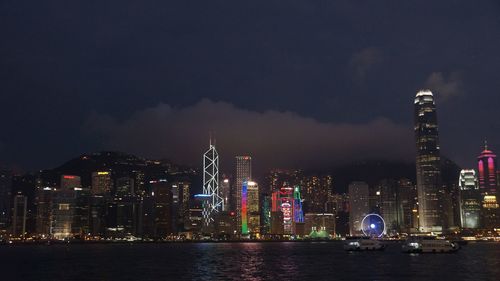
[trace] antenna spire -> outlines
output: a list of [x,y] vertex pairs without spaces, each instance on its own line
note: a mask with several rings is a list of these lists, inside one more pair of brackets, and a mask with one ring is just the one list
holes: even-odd
[[212,145],[214,146],[216,145],[216,141],[215,134],[213,131],[209,131],[209,145],[212,146]]
[[488,146],[487,139],[485,139],[484,142],[484,150],[488,150]]

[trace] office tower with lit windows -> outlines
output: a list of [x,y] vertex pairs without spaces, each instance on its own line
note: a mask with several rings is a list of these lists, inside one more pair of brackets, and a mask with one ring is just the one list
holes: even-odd
[[172,233],[172,210],[173,200],[172,196],[171,187],[166,180],[162,179],[161,180],[150,182],[151,186],[152,219],[152,232],[153,237],[160,238],[164,238],[168,235]]
[[94,195],[109,195],[112,190],[112,185],[111,172],[107,171],[98,171],[92,173],[92,184],[91,193]]
[[248,222],[248,230],[250,234],[260,234],[260,206],[259,187],[256,182],[251,181],[247,183],[246,203],[247,205],[247,215],[246,215]]
[[81,189],[81,180],[79,176],[69,175],[61,175],[60,188],[53,191],[52,198],[51,225],[52,230],[51,234],[54,238],[59,239],[71,238],[72,237],[79,234],[76,230],[75,222],[75,218],[77,199],[77,190]]
[[386,232],[389,234],[396,234],[399,230],[402,219],[398,210],[401,205],[399,198],[398,190],[398,182],[394,180],[390,179],[385,179],[380,182],[377,187],[376,194],[378,198],[378,204],[379,214],[384,218],[386,225]]
[[399,214],[398,216],[401,218],[400,225],[400,231],[407,233],[413,233],[418,231],[418,215],[417,192],[416,187],[414,183],[408,179],[403,178],[398,181],[398,188],[399,206],[398,210]]
[[134,183],[134,179],[130,177],[121,177],[116,179],[115,184],[115,195],[118,196],[127,196],[135,194],[134,188],[135,184]]
[[487,229],[495,228],[500,226],[500,211],[498,199],[497,172],[497,166],[496,155],[489,149],[486,142],[484,149],[478,157],[478,170],[479,190],[482,202],[482,226]]
[[223,200],[223,211],[229,211],[231,207],[229,203],[231,194],[230,193],[230,181],[229,177],[223,176],[221,181],[220,184],[220,194]]
[[36,227],[35,229],[37,234],[43,236],[50,236],[50,220],[52,208],[52,198],[53,188],[51,187],[38,186],[35,194],[36,216]]
[[10,226],[11,219],[12,191],[12,172],[5,170],[0,170],[0,231],[5,230]]
[[14,196],[12,227],[12,234],[14,237],[24,239],[26,232],[27,211],[28,197],[21,194],[18,194]]
[[414,127],[417,151],[416,162],[417,186],[419,214],[419,230],[422,232],[441,232],[443,229],[442,215],[443,211],[441,200],[444,192],[441,185],[440,158],[439,136],[435,100],[431,91],[427,90],[422,90],[417,93],[414,102],[415,111],[414,118]]
[[261,212],[261,228],[262,226],[261,233],[264,234],[270,234],[271,232],[271,214],[272,198],[271,196],[266,194],[262,194],[261,202],[261,206],[262,206],[260,210]]
[[80,176],[72,175],[62,175],[60,181],[60,189],[70,189],[81,188],[81,178]]
[[363,182],[353,182],[349,184],[348,190],[350,211],[349,214],[349,221],[350,235],[362,235],[362,227],[361,223],[363,219],[370,212],[369,205],[369,187],[367,183]]
[[243,183],[246,181],[252,181],[252,177],[251,156],[236,156],[236,165],[235,182],[233,186],[234,190],[233,194],[235,195],[234,202],[235,204],[234,209],[236,213],[237,217],[237,229],[242,230],[242,224],[242,193]]
[[459,195],[460,219],[462,228],[473,229],[479,228],[480,224],[480,216],[481,202],[478,181],[476,173],[472,168],[468,170],[463,170],[460,172],[459,183]]
[[332,192],[333,179],[331,175],[326,175],[320,176],[314,175],[302,178],[301,188],[304,201],[304,208],[306,212],[315,213],[322,213],[327,211],[326,206],[328,199]]

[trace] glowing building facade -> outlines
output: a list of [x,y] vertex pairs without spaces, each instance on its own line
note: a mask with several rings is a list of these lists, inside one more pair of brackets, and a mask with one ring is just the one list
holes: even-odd
[[204,226],[208,227],[212,225],[214,221],[214,217],[217,213],[221,212],[224,208],[224,203],[223,199],[220,195],[219,190],[219,157],[215,147],[211,142],[209,148],[205,153],[203,157],[203,194],[211,197],[204,202],[203,209]]
[[241,196],[241,210],[240,214],[241,224],[241,234],[243,235],[247,235],[249,234],[248,227],[248,215],[247,217],[248,211],[247,201],[248,197],[248,183],[249,182],[245,181],[242,183]]
[[112,188],[112,184],[111,173],[108,171],[98,171],[92,173],[92,186],[91,193],[94,195],[105,195],[110,194]]
[[222,181],[221,179],[220,188],[220,194],[223,200],[223,211],[229,211],[230,207],[229,200],[230,202],[230,180],[228,177],[224,177],[224,175]]
[[468,170],[462,170],[460,174],[459,182],[460,206],[460,212],[461,228],[467,228],[472,229],[479,228],[480,224],[480,217],[481,201],[480,196],[477,176],[475,170],[472,169]]
[[491,229],[500,226],[500,216],[498,200],[497,171],[497,165],[496,156],[490,149],[489,151],[486,143],[485,148],[478,158],[479,184],[479,191],[481,195],[482,205],[482,223],[484,228]]
[[416,162],[417,186],[419,222],[419,230],[422,232],[441,232],[443,228],[442,216],[443,210],[441,200],[444,192],[441,185],[440,158],[440,152],[438,128],[436,109],[435,102],[432,92],[424,90],[417,93],[414,103],[415,110],[414,119],[414,127],[417,151]]
[[292,187],[284,186],[279,191],[272,192],[271,201],[271,234],[300,235],[304,232],[302,230],[304,227],[304,215],[302,207],[302,200],[299,186]]
[[233,201],[234,203],[234,210],[236,211],[237,219],[237,229],[242,229],[242,192],[243,182],[252,180],[252,176],[251,157],[249,156],[236,156],[236,173],[235,182],[234,186],[235,190],[233,193],[235,197]]

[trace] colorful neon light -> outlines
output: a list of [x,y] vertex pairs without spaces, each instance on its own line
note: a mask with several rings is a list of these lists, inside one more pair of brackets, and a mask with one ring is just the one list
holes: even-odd
[[300,187],[296,186],[294,190],[294,199],[293,204],[294,222],[299,223],[303,223],[304,221],[304,217],[302,207],[302,201],[300,191]]
[[247,235],[248,233],[248,228],[247,209],[247,196],[248,182],[244,180],[242,188],[241,201],[241,227],[242,227],[241,231],[242,235]]

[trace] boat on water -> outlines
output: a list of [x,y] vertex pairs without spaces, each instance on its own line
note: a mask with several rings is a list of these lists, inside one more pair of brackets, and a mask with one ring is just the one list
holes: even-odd
[[417,239],[410,239],[406,240],[402,246],[402,251],[406,253],[450,253],[458,251],[460,248],[459,244],[448,240],[432,238],[421,238]]
[[359,239],[352,239],[346,240],[344,246],[344,250],[349,251],[380,251],[385,249],[385,244],[379,240],[366,238],[361,238]]

